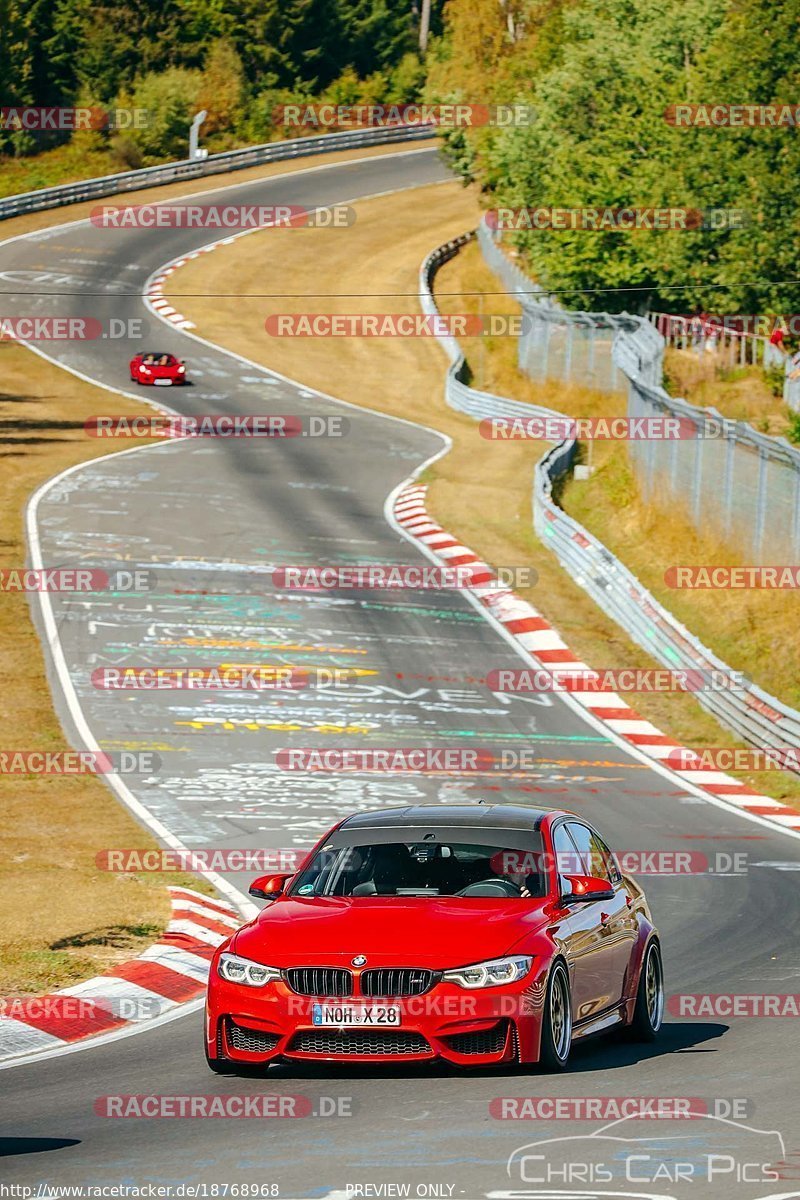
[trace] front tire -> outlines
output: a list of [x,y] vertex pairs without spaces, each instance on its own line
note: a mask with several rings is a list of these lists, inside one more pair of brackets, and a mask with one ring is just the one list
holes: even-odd
[[664,985],[663,966],[659,944],[653,940],[647,948],[640,975],[633,1017],[627,1031],[628,1039],[635,1042],[649,1043],[656,1039],[663,1023],[664,1007]]
[[227,1076],[236,1074],[236,1070],[235,1066],[226,1060],[210,1058],[206,1050],[206,1059],[207,1065],[212,1072],[218,1075],[223,1075]]
[[[237,1065],[224,1057],[210,1057],[208,1049],[208,1045],[204,1037],[204,1048],[207,1065],[212,1072],[219,1075],[232,1075],[236,1074]],[[222,1051],[222,1041],[221,1030],[218,1030],[216,1038],[216,1049],[218,1054]]]
[[549,975],[543,1016],[539,1062],[540,1069],[548,1073],[562,1072],[566,1068],[571,1050],[572,1026],[571,994],[567,969],[563,962],[557,961]]

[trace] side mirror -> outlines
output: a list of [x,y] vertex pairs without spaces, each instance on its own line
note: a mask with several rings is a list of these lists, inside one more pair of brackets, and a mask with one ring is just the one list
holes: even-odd
[[286,884],[292,877],[292,873],[263,875],[254,879],[249,888],[249,894],[257,899],[273,900],[283,893]]
[[614,889],[608,881],[591,876],[569,874],[564,877],[570,883],[571,891],[563,898],[564,902],[583,902],[611,898],[614,893]]

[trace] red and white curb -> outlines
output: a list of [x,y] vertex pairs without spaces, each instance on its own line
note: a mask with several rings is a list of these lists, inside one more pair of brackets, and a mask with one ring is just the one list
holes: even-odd
[[103,975],[41,997],[0,998],[0,1061],[53,1049],[94,1036],[115,1032],[129,1025],[140,1025],[201,997],[205,991],[213,951],[243,923],[233,906],[185,887],[169,887],[173,915],[162,937],[135,959],[122,963]]
[[[471,580],[469,590],[493,616],[543,668],[555,673],[561,668],[573,675],[577,672],[591,673],[592,668],[576,658],[559,634],[533,606],[499,584],[491,567],[430,518],[425,504],[426,486],[410,485],[399,492],[394,503],[394,517],[405,532],[421,542],[446,565],[467,568]],[[725,772],[710,769],[686,770],[671,766],[667,760],[677,752],[689,753],[671,737],[666,735],[627,704],[619,694],[609,691],[593,693],[578,690],[568,676],[564,676],[564,687],[580,705],[605,724],[615,735],[670,769],[675,776],[751,814],[786,828],[800,831],[800,813],[773,798],[757,793]]]
[[[241,238],[275,227],[283,227],[279,221],[266,221],[264,224],[241,230],[200,247],[175,260],[170,261],[148,280],[145,293],[145,302],[158,316],[185,330],[195,329],[196,325],[177,310],[164,295],[164,288],[170,276],[187,263],[213,251],[220,247],[230,245]],[[324,211],[327,206],[319,206],[311,212]]]
[[145,303],[159,316],[186,331],[196,328],[195,324],[176,309],[164,295],[164,287],[172,274],[187,263],[222,246],[230,245],[241,237],[272,227],[274,223],[270,222],[261,226],[246,229],[203,246],[163,266],[156,275],[152,276],[148,281],[145,294]]
[[[185,263],[188,259],[184,258],[163,268],[159,274],[149,280],[145,297],[146,301],[157,315],[183,329],[187,330],[195,328],[194,324],[174,308],[164,296],[163,289],[168,278],[177,268]],[[195,253],[187,257],[198,257]]]

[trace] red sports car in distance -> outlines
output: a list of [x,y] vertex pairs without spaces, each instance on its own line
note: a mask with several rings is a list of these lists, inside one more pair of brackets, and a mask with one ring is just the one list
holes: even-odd
[[147,384],[159,386],[172,386],[186,383],[186,370],[184,362],[169,353],[143,352],[132,358],[129,368],[131,380],[139,384]]
[[273,1062],[414,1062],[438,1059],[462,1066],[538,1063],[551,1072],[565,1068],[574,1040],[621,1029],[636,1040],[653,1041],[661,1026],[665,1006],[660,940],[641,888],[621,873],[607,844],[585,820],[569,813],[509,805],[421,806],[362,813],[346,818],[325,835],[293,875],[262,876],[251,885],[250,893],[271,903],[257,916],[215,951],[209,976],[204,1047],[211,1070],[224,1074]]

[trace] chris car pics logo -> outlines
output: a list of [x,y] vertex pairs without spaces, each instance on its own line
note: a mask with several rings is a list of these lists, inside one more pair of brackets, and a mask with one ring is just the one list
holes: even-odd
[[786,1147],[781,1131],[763,1129],[700,1111],[685,1135],[672,1127],[668,1133],[653,1132],[652,1122],[641,1122],[636,1116],[624,1117],[600,1127],[591,1134],[540,1139],[515,1149],[507,1160],[507,1172],[512,1180],[547,1188],[615,1186],[626,1189],[617,1195],[659,1196],[661,1200],[670,1200],[663,1188],[683,1190],[688,1185],[744,1186],[763,1187],[783,1179],[780,1166],[786,1162]]

